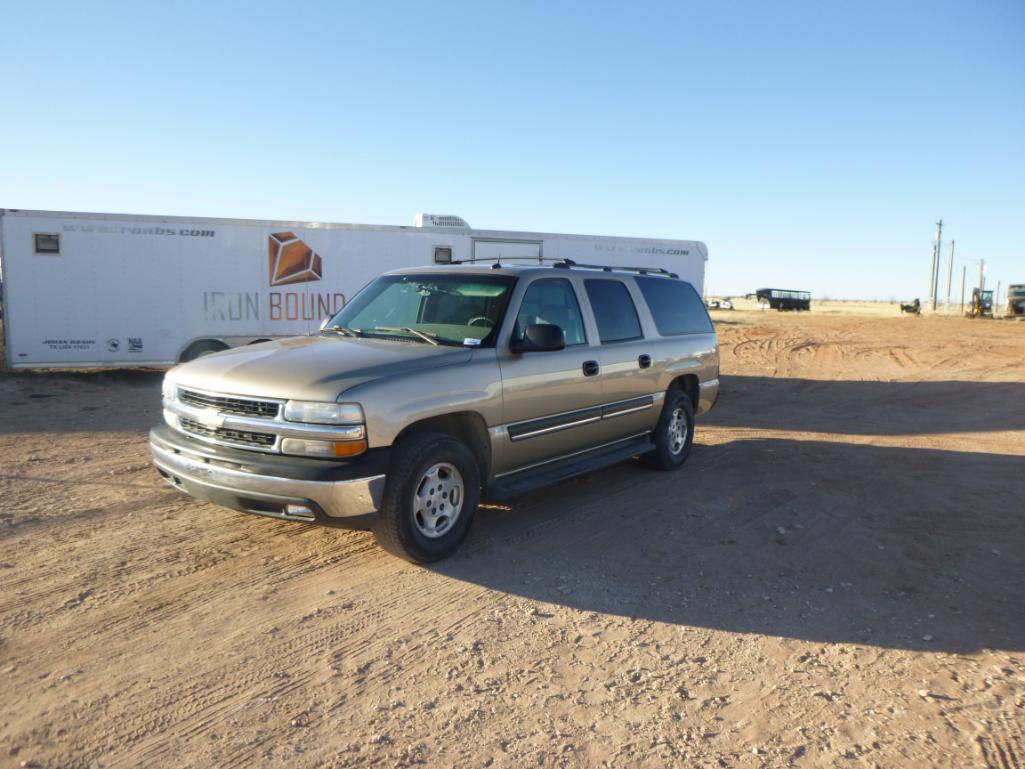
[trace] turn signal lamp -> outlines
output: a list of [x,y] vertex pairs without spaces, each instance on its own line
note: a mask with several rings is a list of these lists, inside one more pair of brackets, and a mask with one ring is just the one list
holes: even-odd
[[281,441],[281,452],[286,454],[328,458],[344,458],[357,456],[365,452],[368,446],[366,439],[339,442],[286,438]]

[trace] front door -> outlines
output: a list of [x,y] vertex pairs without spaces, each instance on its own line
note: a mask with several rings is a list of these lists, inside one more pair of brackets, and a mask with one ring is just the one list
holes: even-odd
[[521,338],[526,326],[537,323],[555,324],[563,328],[567,347],[560,351],[512,353],[507,346],[499,352],[504,400],[504,427],[501,450],[495,453],[495,473],[500,475],[601,444],[601,406],[603,398],[599,365],[599,349],[588,340],[578,300],[572,283],[564,278],[538,278],[527,287],[516,311],[513,338]]

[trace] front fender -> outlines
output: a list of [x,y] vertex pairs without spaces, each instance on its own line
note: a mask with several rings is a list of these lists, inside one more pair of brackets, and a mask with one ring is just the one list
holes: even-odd
[[416,371],[370,381],[348,389],[340,396],[340,400],[361,403],[365,414],[369,446],[373,448],[391,445],[402,430],[411,424],[428,418],[469,411],[478,413],[489,427],[500,423],[502,411],[501,374],[495,349],[475,350],[469,362],[435,368],[426,367]]

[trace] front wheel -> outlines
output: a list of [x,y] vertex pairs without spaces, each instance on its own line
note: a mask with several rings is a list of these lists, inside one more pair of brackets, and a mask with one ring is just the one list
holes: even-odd
[[479,501],[480,479],[477,463],[468,448],[456,439],[444,434],[426,433],[407,437],[397,445],[389,467],[383,501],[374,528],[375,537],[382,547],[393,554],[415,563],[424,563],[441,559],[455,552],[467,534]]
[[645,462],[653,468],[663,470],[674,470],[683,465],[689,454],[693,440],[694,422],[694,409],[689,397],[683,392],[676,390],[669,390],[666,394],[663,410],[652,436],[655,449],[644,456]]

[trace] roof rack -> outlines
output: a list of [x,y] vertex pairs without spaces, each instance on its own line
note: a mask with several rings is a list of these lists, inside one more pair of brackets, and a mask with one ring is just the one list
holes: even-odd
[[617,266],[579,263],[571,259],[533,256],[509,256],[505,257],[488,257],[454,260],[448,264],[474,264],[482,262],[493,262],[492,269],[500,269],[503,261],[526,261],[535,262],[541,265],[548,261],[553,269],[568,269],[572,268],[598,270],[606,272],[621,271],[637,273],[643,275],[656,275],[676,279],[680,278],[678,274],[659,267]]
[[643,275],[660,275],[671,278],[678,279],[679,275],[660,267],[616,266],[578,263],[570,259],[562,259],[552,265],[555,268],[560,268],[564,269],[573,268],[589,269],[600,270],[606,272],[619,271],[634,272]]
[[491,257],[486,257],[457,260],[453,260],[448,264],[472,264],[482,262],[494,262],[499,263],[502,261],[527,261],[536,262],[540,264],[544,262],[556,262],[565,261],[557,258],[537,256],[495,256]]

